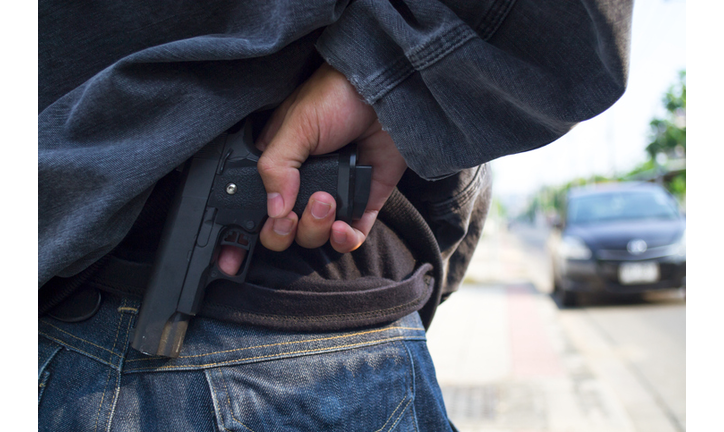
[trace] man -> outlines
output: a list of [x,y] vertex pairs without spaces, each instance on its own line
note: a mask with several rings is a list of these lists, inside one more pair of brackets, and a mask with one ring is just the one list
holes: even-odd
[[[40,188],[39,265],[41,297],[48,298],[39,325],[40,430],[451,430],[423,337],[438,305],[459,286],[481,231],[490,198],[490,176],[484,163],[497,157],[543,146],[611,105],[625,90],[631,6],[628,2],[585,1],[569,4],[493,0],[470,4],[466,2],[276,2],[94,5],[40,4],[39,180]],[[255,141],[263,152],[258,165],[267,193],[267,219],[245,284],[219,283],[208,287],[200,315],[192,321],[179,359],[147,357],[127,347],[171,192],[175,189],[175,168],[218,135],[249,115],[266,125]],[[373,166],[372,190],[364,217],[350,225],[334,219],[335,200],[327,193],[314,193],[301,216],[291,211],[299,186],[298,168],[309,156],[333,151],[356,140],[362,163]],[[224,248],[217,259],[221,269],[232,275],[245,258],[241,249]],[[80,367],[87,378],[73,378]]]

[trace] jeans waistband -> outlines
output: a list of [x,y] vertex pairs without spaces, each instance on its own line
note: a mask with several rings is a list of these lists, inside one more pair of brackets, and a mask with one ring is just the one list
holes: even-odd
[[425,340],[425,331],[418,313],[414,312],[389,324],[338,332],[294,332],[226,322],[208,318],[198,317],[191,320],[180,356],[176,359],[148,356],[140,353],[130,347],[133,328],[140,304],[137,299],[104,293],[102,303],[98,311],[88,320],[77,323],[67,323],[46,316],[39,319],[39,334],[70,350],[75,351],[126,373],[189,370],[209,368],[353,349],[398,340]]

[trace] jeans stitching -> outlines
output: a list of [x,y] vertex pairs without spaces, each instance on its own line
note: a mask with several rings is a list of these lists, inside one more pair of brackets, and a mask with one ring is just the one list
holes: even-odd
[[[121,362],[119,364],[116,383],[116,390],[114,394],[113,402],[111,406],[111,410],[108,417],[106,431],[110,432],[112,422],[111,421],[113,417],[120,392],[121,380],[121,373],[123,365],[123,358],[121,358]],[[131,328],[133,321],[132,317],[128,317],[128,323],[127,328],[125,333],[124,352],[128,349],[128,344],[130,336]],[[121,315],[121,321],[119,322],[119,326],[123,319],[125,315]],[[122,308],[119,308],[119,313]],[[125,299],[124,304],[125,306]]]
[[[409,330],[424,331],[424,328],[410,327],[390,327],[387,328],[355,333],[346,335],[333,336],[325,338],[308,339],[297,341],[280,342],[280,343],[260,345],[249,347],[238,348],[201,354],[182,356],[177,357],[180,358],[189,358],[202,357],[210,355],[227,353],[260,348],[267,348],[277,346],[311,342],[317,342],[359,336],[369,334],[398,329]],[[146,361],[162,359],[162,357],[148,357],[150,358],[131,359],[126,362]]]
[[47,384],[50,376],[50,372],[44,370],[40,375],[39,373],[39,381],[40,381],[38,386],[39,388],[38,399],[38,406],[40,406],[40,402],[44,393],[45,389],[47,388]]
[[[407,353],[410,363],[411,387],[412,400],[414,401],[416,394],[416,382],[415,363],[414,358],[407,343],[403,341],[403,345]],[[414,404],[412,408],[413,412],[412,416],[414,428],[416,432],[419,432],[419,428],[417,418],[416,410]]]
[[108,384],[110,381],[111,373],[112,369],[110,367],[108,371],[108,376],[104,387],[104,391],[101,399],[99,404],[99,408],[97,413],[95,427],[95,431],[99,430],[98,429],[98,423],[105,396],[106,391]]
[[[109,368],[108,375],[106,383],[104,387],[104,391],[99,404],[99,407],[96,419],[95,430],[98,431],[98,423],[105,398],[106,393],[110,382],[111,376],[112,368]],[[118,338],[120,331],[123,316],[120,316],[118,322],[117,329],[112,348],[111,354],[115,348]],[[125,305],[125,298],[123,301],[123,305]]]
[[219,405],[219,400],[214,384],[213,384],[210,371],[206,370],[204,374],[206,378],[207,384],[212,394],[212,402],[214,406],[214,410],[217,415],[217,422],[220,421],[220,425],[225,431],[234,432],[229,429],[225,427],[225,423],[221,409]]
[[[122,314],[119,318],[118,323],[117,330],[115,335],[113,344],[110,352],[114,354],[115,347],[118,340],[118,338],[120,331],[121,326],[123,319],[123,318]],[[122,307],[124,307],[126,303],[126,301],[124,298],[123,301]],[[122,358],[122,357],[123,356],[119,355],[118,356]]]
[[402,404],[402,403],[409,398],[406,394],[401,401],[398,404],[381,428],[374,432],[379,432],[383,430],[385,427],[390,421],[398,410]]
[[74,350],[78,352],[94,359],[101,363],[115,368],[116,365],[89,353],[67,342],[53,337],[45,333],[39,331],[39,334],[70,349]]
[[407,408],[410,404],[412,402],[412,398],[410,398],[410,399],[403,409],[402,410],[400,414],[395,421],[391,426],[389,430],[392,431],[400,421],[401,420],[403,415]]
[[235,417],[233,409],[231,405],[229,388],[223,375],[223,371],[219,370],[218,372],[225,389],[227,397],[227,402],[228,408],[232,418],[238,423],[249,431],[254,432],[251,428],[247,427],[244,423]]
[[38,379],[40,379],[42,372],[44,372],[47,367],[52,360],[63,347],[64,346],[60,345],[55,348],[55,349],[48,357],[39,369]]
[[331,351],[336,349],[370,345],[375,344],[403,340],[407,338],[407,336],[400,336],[391,338],[352,344],[335,346],[331,347],[280,353],[237,359],[214,363],[190,365],[169,365],[165,366],[131,369],[125,370],[128,372],[133,372],[149,370],[177,369],[184,368],[197,367],[201,368],[218,366],[245,361],[279,357],[285,355],[290,355],[316,352],[317,353],[321,353]]
[[[48,322],[44,320],[39,320],[42,322],[53,328],[74,338],[82,341],[103,350],[112,354],[118,357],[122,357],[121,356],[108,349],[89,341],[74,335],[64,330],[59,328]],[[38,332],[42,334],[48,336],[44,333]],[[56,340],[58,339],[53,339]]]

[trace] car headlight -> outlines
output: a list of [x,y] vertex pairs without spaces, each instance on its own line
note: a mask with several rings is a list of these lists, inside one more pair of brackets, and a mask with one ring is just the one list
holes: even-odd
[[562,258],[580,260],[586,260],[592,258],[592,252],[580,238],[571,236],[564,236],[562,239],[559,251],[562,257]]

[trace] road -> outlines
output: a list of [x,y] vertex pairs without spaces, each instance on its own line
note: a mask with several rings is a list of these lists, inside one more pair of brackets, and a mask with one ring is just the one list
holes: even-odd
[[681,292],[671,291],[645,295],[637,299],[589,298],[578,308],[560,309],[551,298],[550,266],[545,247],[547,230],[518,225],[510,230],[493,220],[488,223],[463,287],[440,307],[428,335],[428,342],[450,416],[461,432],[573,432],[586,431],[617,432],[680,432],[686,429],[685,357],[686,302]]

